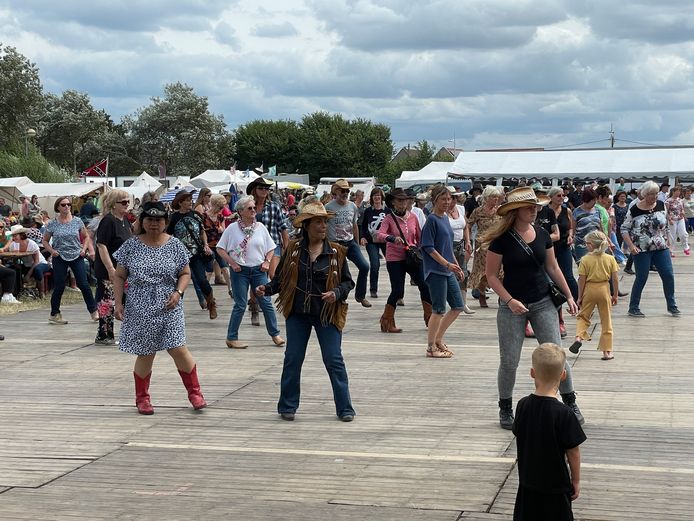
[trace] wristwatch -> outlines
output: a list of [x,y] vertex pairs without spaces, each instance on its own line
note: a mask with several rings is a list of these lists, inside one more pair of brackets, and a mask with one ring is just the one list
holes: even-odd
[[176,291],[182,298],[184,295],[184,291],[180,290],[181,289],[176,289]]

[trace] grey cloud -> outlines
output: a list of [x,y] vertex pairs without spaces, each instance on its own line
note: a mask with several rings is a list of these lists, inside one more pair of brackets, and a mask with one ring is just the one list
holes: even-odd
[[282,22],[284,23],[258,25],[253,29],[253,33],[255,36],[267,38],[278,38],[289,37],[297,35],[298,33],[295,27],[289,22]]
[[231,47],[237,47],[239,42],[236,36],[235,30],[232,26],[225,22],[220,22],[215,28],[213,33],[215,40],[222,44],[227,45]]
[[167,0],[149,0],[141,2],[119,2],[111,0],[91,0],[88,7],[80,0],[43,1],[39,0],[8,0],[9,8],[29,31],[36,20],[47,20],[57,25],[61,23],[72,22],[88,28],[105,28],[126,31],[155,31],[163,27],[169,27],[189,30],[211,25],[208,20],[215,20],[223,11],[238,3],[233,0],[181,0],[174,3]]
[[322,20],[326,27],[341,37],[342,44],[348,47],[365,50],[406,49],[496,49],[522,46],[532,40],[537,26],[556,22],[565,19],[566,15],[561,0],[520,1],[508,2],[501,0],[476,0],[465,2],[450,0],[416,3],[404,0],[394,0],[380,3],[315,0],[312,5],[318,18]]

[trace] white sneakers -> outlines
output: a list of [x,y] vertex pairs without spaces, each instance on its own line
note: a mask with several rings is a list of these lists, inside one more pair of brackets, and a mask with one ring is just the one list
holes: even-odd
[[21,304],[21,302],[16,299],[12,293],[5,293],[0,300],[0,302],[7,304]]

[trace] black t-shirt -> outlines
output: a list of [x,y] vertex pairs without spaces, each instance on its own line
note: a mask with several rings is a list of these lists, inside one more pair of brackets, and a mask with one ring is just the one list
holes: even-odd
[[546,205],[541,208],[538,212],[535,222],[536,225],[540,226],[544,229],[550,234],[552,233],[552,229],[557,223],[557,219],[553,209]]
[[113,266],[116,267],[117,263],[112,254],[119,249],[124,242],[132,236],[132,230],[130,222],[125,218],[122,220],[117,219],[113,214],[108,213],[100,220],[96,235],[96,242],[97,244],[94,269],[96,277],[102,280],[108,279],[108,273],[104,264],[100,256],[99,243],[107,247]]
[[566,245],[570,229],[569,211],[566,206],[562,206],[560,212],[559,216],[555,215],[560,234],[560,240],[555,242],[555,245],[561,244],[562,245]]
[[575,190],[571,192],[567,195],[568,201],[572,208],[576,208],[582,204],[582,191],[579,191]]
[[468,218],[474,210],[476,208],[480,206],[480,205],[475,197],[471,196],[466,199],[466,200],[464,204],[465,212],[465,217]]
[[503,286],[511,295],[515,299],[525,304],[536,302],[549,295],[549,282],[544,267],[546,256],[546,250],[554,246],[548,233],[540,227],[534,226],[536,237],[529,245],[534,254],[534,260],[508,231],[490,243],[489,251],[503,256],[502,265],[504,272]]
[[9,205],[5,204],[5,205],[0,206],[0,216],[6,217],[10,217],[9,216],[11,212],[11,208]]
[[531,394],[521,399],[517,404],[513,432],[516,437],[518,461],[519,481],[521,486],[546,493],[569,493],[572,489],[569,471],[565,458],[566,451],[578,446],[587,439],[573,411],[555,398]]
[[379,210],[371,207],[367,207],[364,212],[361,228],[361,238],[365,238],[368,243],[373,243],[373,233],[380,228],[382,222],[386,215],[392,212],[389,208],[385,207]]

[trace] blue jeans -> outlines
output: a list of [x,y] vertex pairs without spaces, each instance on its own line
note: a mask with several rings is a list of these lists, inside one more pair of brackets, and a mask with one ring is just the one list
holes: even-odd
[[618,242],[615,232],[611,232],[609,237],[611,242],[616,245],[614,252],[614,256],[616,260],[619,264],[626,262],[626,258],[625,254],[621,251],[621,246]]
[[[514,314],[504,302],[500,301],[497,316],[497,326],[499,339],[500,361],[497,378],[498,384],[499,399],[511,399],[515,385],[516,373],[520,358],[525,335],[525,328],[526,320],[530,321],[538,343],[550,342],[561,346],[561,340],[557,310],[548,295],[542,300],[525,305],[529,311],[523,314]],[[565,364],[566,378],[559,386],[560,393],[565,394],[573,391],[572,372],[568,360]]]
[[369,271],[369,289],[374,292],[378,290],[378,284],[380,265],[380,253],[382,252],[385,258],[385,243],[377,243],[367,242],[366,249],[369,259],[370,268]]
[[559,266],[569,287],[569,288],[574,299],[578,299],[578,286],[573,271],[573,259],[570,246],[555,243],[554,250],[556,259]]
[[674,275],[670,255],[670,249],[661,249],[663,250],[643,251],[633,256],[633,261],[636,274],[632,288],[629,306],[629,312],[633,312],[640,311],[640,303],[641,295],[649,276],[650,266],[654,265],[661,279],[662,283],[668,311],[677,307],[674,295],[675,291]]
[[293,413],[298,409],[300,400],[300,384],[301,370],[312,329],[315,329],[321,351],[323,362],[331,382],[337,417],[355,414],[351,401],[348,384],[348,377],[341,350],[341,343],[342,333],[332,324],[323,327],[319,318],[312,315],[308,315],[292,313],[286,320],[286,329],[287,339],[283,370],[281,380],[281,390],[278,406],[278,413]]
[[[241,271],[237,272],[231,270],[231,278],[232,290],[234,297],[234,304],[230,318],[227,334],[227,340],[238,340],[238,331],[246,309],[248,298],[249,286],[255,291],[256,287],[268,283],[268,278],[267,273],[260,270],[260,266],[255,266],[251,267],[241,266]],[[274,307],[269,296],[256,297],[256,300],[262,310],[265,323],[268,334],[273,337],[279,335],[279,331]]]
[[582,246],[574,245],[574,252],[573,256],[574,258],[576,263],[579,264],[581,259],[586,255],[588,254],[588,250],[586,246]]
[[53,267],[54,287],[51,299],[51,315],[55,315],[60,312],[60,305],[66,282],[68,268],[70,268],[76,280],[76,283],[81,292],[89,313],[95,312],[97,308],[93,293],[87,279],[87,268],[84,257],[79,257],[71,261],[66,261],[59,256],[53,258]]
[[189,263],[191,274],[197,296],[199,300],[203,300],[212,293],[212,289],[207,279],[206,270],[206,262],[203,256],[199,254],[191,256]]
[[431,272],[425,281],[429,289],[432,307],[432,312],[436,314],[444,314],[446,311],[446,301],[450,305],[451,309],[461,310],[464,306],[461,290],[455,275],[452,273],[445,275]]
[[339,243],[347,248],[347,258],[354,263],[358,270],[358,275],[356,284],[355,295],[356,300],[360,301],[366,297],[366,288],[369,269],[369,265],[363,256],[359,244],[354,240],[349,241],[339,241]]
[[50,265],[41,263],[35,266],[32,275],[40,285],[41,281],[42,282],[44,274],[51,270]]

